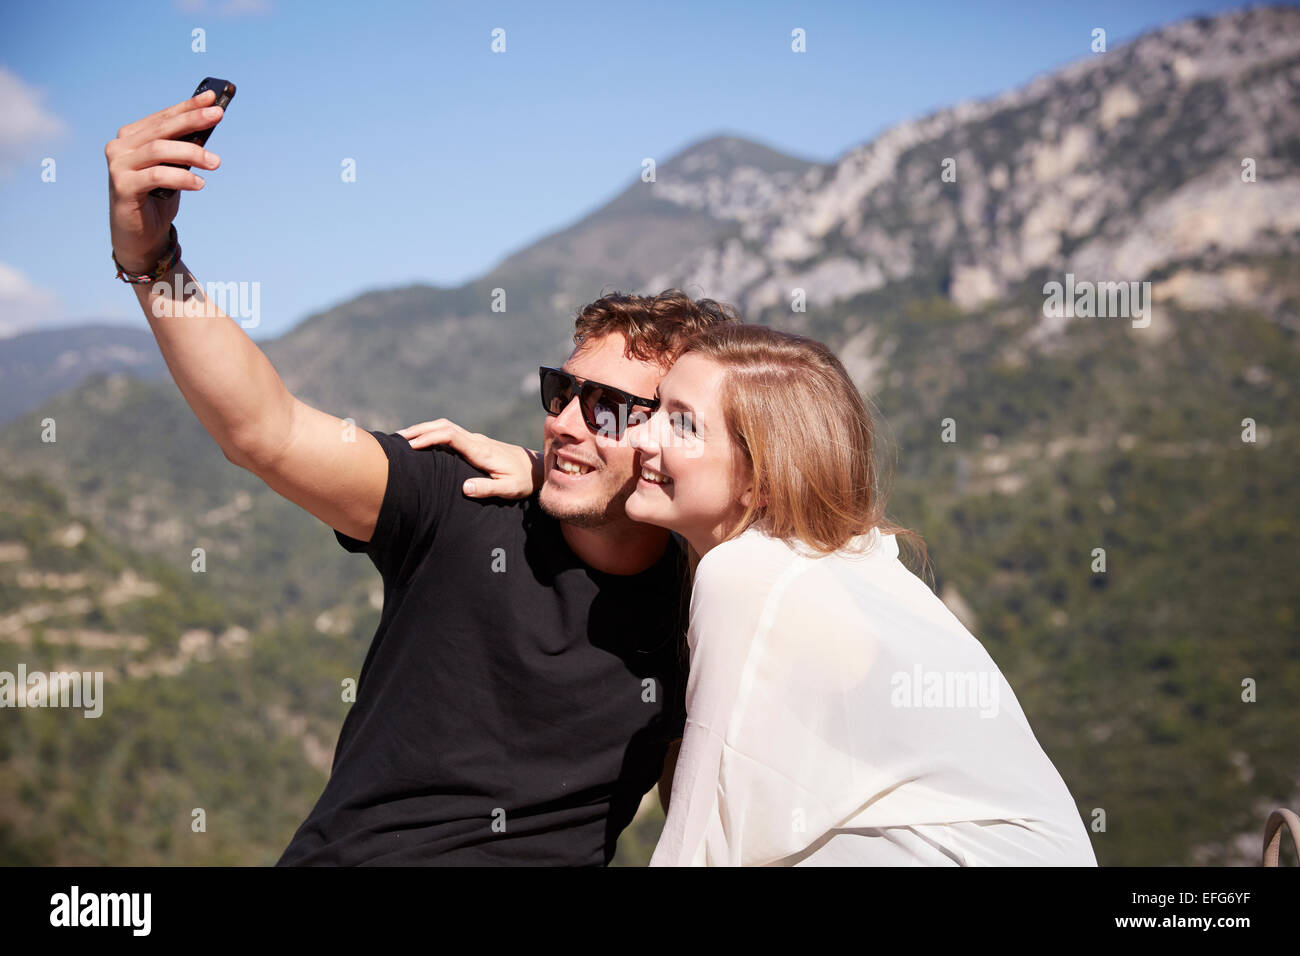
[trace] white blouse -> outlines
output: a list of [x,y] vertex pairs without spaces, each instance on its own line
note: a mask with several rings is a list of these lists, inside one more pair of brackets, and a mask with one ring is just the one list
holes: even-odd
[[1085,826],[1063,780],[1038,743],[1011,688],[981,644],[926,585],[899,561],[896,538],[873,529],[833,555],[818,557],[753,528],[703,555],[694,578],[688,635],[691,656],[685,730],[671,791],[669,813],[650,865],[1097,865]]

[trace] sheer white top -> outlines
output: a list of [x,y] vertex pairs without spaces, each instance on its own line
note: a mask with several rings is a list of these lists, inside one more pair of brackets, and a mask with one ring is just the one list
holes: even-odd
[[817,557],[753,528],[703,555],[694,578],[688,633],[690,660],[685,731],[672,786],[669,813],[650,865],[1097,865],[1087,832],[1064,781],[1038,743],[1011,688],[984,648],[922,581],[899,562],[896,538],[874,530],[832,555]]

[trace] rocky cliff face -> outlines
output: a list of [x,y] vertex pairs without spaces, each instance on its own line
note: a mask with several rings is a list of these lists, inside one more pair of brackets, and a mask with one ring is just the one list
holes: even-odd
[[793,288],[805,289],[811,304],[822,307],[919,276],[936,279],[953,302],[965,310],[999,298],[1032,277],[1070,272],[1099,281],[1133,281],[1163,275],[1162,296],[1193,303],[1211,300],[1258,301],[1268,293],[1239,272],[1220,281],[1204,279],[1206,268],[1236,253],[1296,253],[1300,219],[1300,9],[1259,9],[1236,15],[1183,22],[1079,62],[989,101],[965,103],[899,126],[851,151],[829,168],[816,167],[775,195],[757,175],[735,168],[725,178],[686,185],[660,184],[654,195],[738,224],[738,234],[680,261],[646,283],[648,289],[679,281],[699,283],[709,294],[738,302],[749,314],[788,306]]

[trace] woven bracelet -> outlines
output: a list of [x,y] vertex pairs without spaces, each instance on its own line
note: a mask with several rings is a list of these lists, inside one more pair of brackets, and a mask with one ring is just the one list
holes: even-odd
[[116,277],[127,283],[136,284],[145,284],[155,282],[171,272],[181,255],[181,250],[176,229],[172,223],[169,233],[169,246],[152,271],[145,273],[131,273],[125,270],[117,260],[115,253],[112,253],[113,262],[117,268]]

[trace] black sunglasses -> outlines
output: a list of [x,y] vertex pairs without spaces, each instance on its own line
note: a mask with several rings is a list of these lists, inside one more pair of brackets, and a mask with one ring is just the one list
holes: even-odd
[[616,440],[621,438],[627,426],[648,420],[649,414],[639,420],[630,420],[633,408],[645,408],[651,414],[660,407],[657,399],[639,397],[617,388],[590,380],[579,378],[561,369],[543,366],[539,368],[541,399],[543,407],[550,416],[559,415],[566,407],[577,393],[584,422],[594,432],[607,434]]

